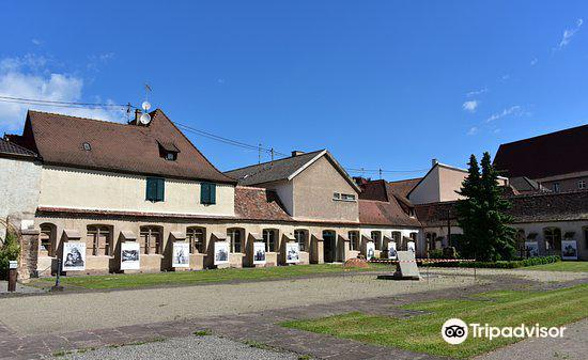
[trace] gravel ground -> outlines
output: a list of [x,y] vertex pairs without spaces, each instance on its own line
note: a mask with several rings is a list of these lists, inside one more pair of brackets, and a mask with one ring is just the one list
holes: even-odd
[[[575,280],[580,279],[588,279],[588,272],[575,272],[553,271],[542,271],[518,269],[510,269],[506,270],[502,269],[476,269],[477,276],[495,276],[506,275],[522,277],[529,280],[541,282],[558,282]],[[456,275],[468,275],[473,277],[474,269],[454,268],[429,268],[427,271],[426,268],[420,268],[421,273],[427,273],[428,270],[430,274],[447,275],[453,274]]]
[[157,360],[161,359],[190,360],[259,360],[298,360],[298,354],[261,349],[237,342],[213,336],[198,337],[175,338],[168,340],[138,345],[128,345],[116,348],[108,347],[90,351],[81,354],[67,355],[62,359],[75,360]]
[[463,287],[473,284],[473,278],[462,276],[437,276],[429,280],[400,282],[379,280],[372,274],[360,274],[348,276],[289,280],[251,283],[227,284],[119,291],[47,295],[0,299],[0,321],[21,335],[32,334],[57,333],[80,330],[98,329],[187,319],[210,316],[239,314],[299,306],[307,306],[315,304],[326,304],[340,301],[387,296],[432,290]]

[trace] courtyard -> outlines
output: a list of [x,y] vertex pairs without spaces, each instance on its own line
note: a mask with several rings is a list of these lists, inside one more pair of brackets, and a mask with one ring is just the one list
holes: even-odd
[[[294,273],[285,271],[267,279],[245,274],[253,269],[232,270],[221,281],[145,285],[96,289],[84,286],[83,279],[92,284],[92,276],[64,281],[66,287],[64,293],[43,293],[24,296],[5,296],[0,299],[0,345],[3,350],[0,357],[35,358],[123,359],[164,358],[305,359],[318,358],[355,359],[409,359],[462,358],[503,359],[523,358],[529,350],[520,352],[531,342],[538,358],[554,358],[581,359],[587,349],[582,336],[587,327],[586,318],[588,272],[578,263],[561,263],[557,272],[550,266],[511,270],[485,269],[421,269],[422,281],[394,281],[378,280],[377,275],[392,271],[382,265],[359,271],[342,271],[340,265],[301,268]],[[512,322],[543,323],[547,326],[565,325],[570,329],[563,340],[531,339],[512,344],[510,340],[468,342],[457,347],[442,342],[439,323],[452,316],[461,316],[469,321],[485,321],[502,325]],[[162,274],[169,276],[189,276],[185,274]],[[500,352],[509,349],[508,356]]]

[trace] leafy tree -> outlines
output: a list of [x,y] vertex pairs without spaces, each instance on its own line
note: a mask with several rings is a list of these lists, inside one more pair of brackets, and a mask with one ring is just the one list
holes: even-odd
[[0,243],[0,278],[4,279],[7,277],[9,265],[9,260],[17,260],[19,256],[20,252],[20,248],[19,244],[18,237],[15,233],[11,231],[7,231],[6,237],[3,243]]
[[492,165],[489,153],[485,152],[480,163],[481,171],[475,156],[470,156],[468,175],[462,184],[460,192],[465,198],[457,203],[458,223],[464,233],[461,251],[465,256],[474,257],[478,260],[487,261],[507,260],[511,259],[515,252],[515,230],[507,225],[513,221],[512,217],[504,212],[511,207],[510,202],[503,197],[501,189],[498,183],[498,174]]

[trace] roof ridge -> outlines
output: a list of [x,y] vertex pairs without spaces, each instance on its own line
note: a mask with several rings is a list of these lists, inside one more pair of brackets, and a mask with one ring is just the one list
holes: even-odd
[[[98,119],[83,117],[76,116],[65,114],[51,112],[47,112],[35,110],[28,110],[28,113],[35,113],[42,114],[53,115],[61,117],[65,117],[75,119],[95,122],[106,125],[116,125],[127,126],[130,124],[126,123],[122,123],[116,122],[100,119]],[[154,111],[150,113],[153,113],[157,110]]]
[[272,160],[264,162],[257,164],[250,165],[225,171],[224,174],[232,172],[246,169],[273,163],[284,161],[289,159],[293,159],[297,157],[300,157],[325,151],[327,149],[320,149],[322,150],[317,150],[301,154],[294,157],[290,156],[275,160]]
[[527,138],[514,141],[500,144],[500,146],[498,147],[505,145],[509,145],[523,142],[527,142],[527,141],[536,139],[546,137],[565,132],[571,131],[575,131],[581,128],[587,127],[588,129],[588,124],[583,124],[585,125],[581,125],[569,128],[563,129],[548,133],[534,136]]

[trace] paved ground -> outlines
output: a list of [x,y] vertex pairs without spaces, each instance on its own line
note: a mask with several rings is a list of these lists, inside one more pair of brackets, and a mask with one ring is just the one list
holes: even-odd
[[299,355],[288,352],[280,352],[257,348],[255,344],[249,345],[213,336],[193,337],[176,338],[163,341],[152,342],[141,345],[131,345],[119,347],[107,347],[92,351],[85,352],[81,354],[66,355],[63,359],[72,360],[158,360],[163,359],[186,360],[297,360]]
[[[280,327],[278,323],[286,320],[319,317],[355,311],[394,316],[410,316],[414,314],[396,308],[396,305],[428,299],[466,297],[479,292],[501,289],[542,288],[548,289],[588,282],[588,273],[558,273],[514,271],[478,270],[476,283],[471,270],[436,269],[427,271],[431,278],[417,282],[401,282],[377,280],[371,274],[356,274],[349,276],[290,280],[224,285],[204,285],[185,287],[54,295],[45,295],[0,299],[0,358],[41,358],[60,350],[102,348],[112,344],[123,344],[165,338],[183,338],[193,353],[199,353],[198,341],[193,332],[199,329],[209,329],[216,335],[236,341],[255,341],[301,355],[309,354],[316,358],[349,359],[437,359],[431,356],[388,347],[383,347]],[[580,351],[587,352],[585,341],[579,341]],[[147,356],[151,356],[153,344],[145,346]],[[510,357],[496,353],[498,357],[486,359],[491,360]],[[543,355],[547,352],[536,350]]]
[[588,345],[587,341],[588,325],[588,319],[566,326],[565,337],[561,339],[545,338],[532,338],[497,350],[491,353],[477,357],[476,360],[525,360],[529,359],[538,360],[585,360],[588,356]]
[[[20,283],[17,283],[16,289],[16,293],[19,294],[35,294],[47,292],[45,290],[41,289],[31,286],[24,285]],[[6,281],[0,280],[0,296],[9,296],[13,294],[13,293],[8,292],[8,281]]]

